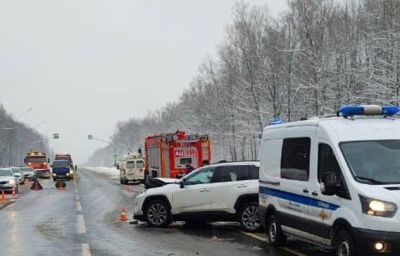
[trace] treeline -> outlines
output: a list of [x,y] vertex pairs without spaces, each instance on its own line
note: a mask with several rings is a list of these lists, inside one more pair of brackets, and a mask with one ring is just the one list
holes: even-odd
[[11,166],[22,165],[27,152],[31,150],[38,150],[46,152],[48,151],[48,143],[46,139],[36,131],[34,129],[27,126],[22,123],[16,121],[4,108],[0,103],[0,166]]
[[[272,18],[266,7],[239,3],[234,6],[233,21],[226,29],[225,40],[219,45],[217,57],[206,59],[200,66],[199,72],[189,87],[181,96],[178,102],[168,104],[162,109],[143,118],[135,118],[119,123],[112,139],[121,152],[136,149],[138,145],[142,145],[144,137],[149,134],[173,131],[179,128],[189,132],[206,132],[212,136],[214,160],[223,159],[234,160],[257,159],[260,136],[264,127],[276,116],[287,122],[309,117],[333,113],[342,105],[354,103],[399,105],[400,81],[400,0],[344,0],[340,1],[328,0],[290,0],[288,4],[288,10],[277,18]],[[102,164],[102,160],[110,162],[111,148],[104,148],[97,151],[90,159],[91,164]]]

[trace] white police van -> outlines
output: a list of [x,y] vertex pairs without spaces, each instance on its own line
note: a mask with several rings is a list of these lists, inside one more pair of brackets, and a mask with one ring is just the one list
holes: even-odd
[[347,106],[340,109],[336,117],[325,117],[284,124],[272,125],[265,128],[263,133],[260,156],[261,165],[260,167],[259,210],[261,218],[271,244],[278,246],[283,244],[288,236],[317,245],[335,249],[336,255],[400,255],[400,213],[398,209],[400,202],[400,120],[396,116],[400,110],[396,107],[368,105],[370,106]]

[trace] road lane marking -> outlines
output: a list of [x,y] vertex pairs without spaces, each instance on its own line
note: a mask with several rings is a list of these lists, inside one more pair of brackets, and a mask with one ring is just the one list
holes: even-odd
[[76,205],[77,211],[82,212],[82,206],[80,202],[78,202],[80,201],[76,202]]
[[86,227],[84,219],[84,216],[82,214],[78,214],[77,217],[77,222],[78,234],[84,234],[88,233],[86,231]]
[[[252,233],[244,232],[240,232],[245,235],[253,238],[266,243],[269,244],[269,243],[268,239],[259,235]],[[308,256],[308,255],[301,253],[289,248],[285,247],[281,247],[279,248],[287,252],[297,256]]]
[[89,244],[85,243],[82,243],[81,246],[82,252],[82,256],[91,256],[90,248]]
[[308,255],[301,253],[289,248],[285,247],[283,247],[279,248],[287,252],[297,256],[308,256]]
[[265,238],[261,236],[254,234],[255,233],[241,232],[244,234],[248,236],[256,239],[266,243],[269,243],[269,241]]

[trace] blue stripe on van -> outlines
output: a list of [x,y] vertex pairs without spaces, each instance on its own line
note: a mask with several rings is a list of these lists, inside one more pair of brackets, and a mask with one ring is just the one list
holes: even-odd
[[322,209],[326,209],[334,211],[341,207],[338,205],[334,204],[308,197],[280,190],[264,187],[260,186],[259,189],[260,194],[267,195],[284,199],[290,201],[295,202],[300,204],[309,205],[313,207],[321,208]]

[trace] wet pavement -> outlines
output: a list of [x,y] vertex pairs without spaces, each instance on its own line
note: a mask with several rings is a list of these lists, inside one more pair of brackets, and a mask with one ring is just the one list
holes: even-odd
[[[202,255],[206,256],[261,255],[277,256],[302,255],[314,255],[329,256],[333,254],[294,240],[289,241],[287,247],[278,249],[271,248],[265,241],[265,235],[261,233],[257,234],[250,234],[242,232],[236,223],[218,223],[203,227],[189,227],[181,223],[175,223],[164,229],[150,228],[144,223],[134,225],[119,220],[121,209],[125,207],[130,221],[132,218],[132,203],[136,194],[143,190],[143,186],[133,185],[120,185],[119,181],[96,173],[81,169],[78,174],[76,180],[68,182],[65,191],[60,191],[56,189],[52,180],[39,180],[45,189],[38,191],[32,191],[28,187],[22,188],[20,193],[15,200],[8,199],[7,204],[0,204],[0,242],[0,255],[125,255],[153,256],[157,255],[174,256],[192,256]],[[11,194],[6,196],[11,199]]]

